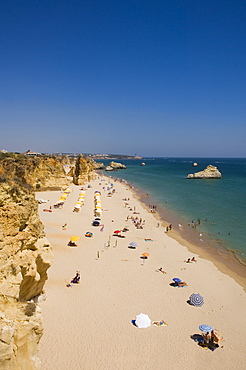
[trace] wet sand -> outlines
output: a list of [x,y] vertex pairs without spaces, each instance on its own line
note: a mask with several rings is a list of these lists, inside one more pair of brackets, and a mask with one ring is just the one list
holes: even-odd
[[[157,212],[153,214],[157,221],[162,223],[162,226],[165,227],[172,223],[172,232],[168,235],[180,243],[188,248],[191,253],[197,253],[202,257],[208,259],[214,263],[217,268],[224,273],[229,275],[244,288],[245,293],[246,291],[246,268],[245,261],[238,259],[234,252],[234,251],[226,249],[221,240],[214,240],[206,236],[206,233],[203,233],[201,238],[199,227],[195,228],[186,225],[184,222],[177,218],[177,215],[170,211],[158,205]],[[128,184],[133,194],[142,204],[145,209],[149,211],[149,204],[156,203],[148,195],[130,184]],[[178,227],[182,221],[182,227]],[[116,179],[117,181],[121,181],[120,179]]]

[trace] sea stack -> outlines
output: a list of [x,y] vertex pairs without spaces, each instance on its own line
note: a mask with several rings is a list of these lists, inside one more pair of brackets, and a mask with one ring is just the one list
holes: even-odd
[[146,166],[146,163],[142,162],[144,163],[141,163],[141,166]]
[[193,174],[189,174],[187,177],[187,179],[195,178],[196,179],[218,179],[222,177],[222,175],[221,173],[216,166],[210,165],[208,165],[204,170]]
[[193,168],[194,167],[198,166],[198,163],[194,162],[193,164]]
[[111,167],[115,170],[116,168],[116,170],[119,169],[126,169],[126,166],[121,163],[117,162],[111,161],[109,165]]

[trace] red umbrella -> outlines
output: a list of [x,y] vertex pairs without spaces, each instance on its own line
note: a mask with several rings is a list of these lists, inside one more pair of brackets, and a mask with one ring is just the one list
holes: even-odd
[[115,229],[114,234],[118,234],[121,233],[121,230],[116,230]]

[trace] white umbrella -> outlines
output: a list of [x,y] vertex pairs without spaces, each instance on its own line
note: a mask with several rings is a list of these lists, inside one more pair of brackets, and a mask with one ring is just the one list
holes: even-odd
[[147,314],[144,314],[142,313],[136,316],[136,318],[135,323],[137,327],[142,328],[146,328],[150,326],[151,325],[151,321]]

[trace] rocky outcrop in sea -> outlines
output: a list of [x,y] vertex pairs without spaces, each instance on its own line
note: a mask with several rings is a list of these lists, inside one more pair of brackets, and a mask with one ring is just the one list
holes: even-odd
[[94,169],[96,170],[100,169],[104,169],[104,163],[102,162],[95,162],[94,160]]
[[220,179],[222,176],[221,172],[219,171],[217,167],[212,165],[208,165],[203,171],[197,172],[193,174],[189,174],[187,177],[187,179]]
[[109,165],[104,169],[107,171],[111,171],[121,169],[126,169],[126,166],[122,164],[117,162],[111,161]]

